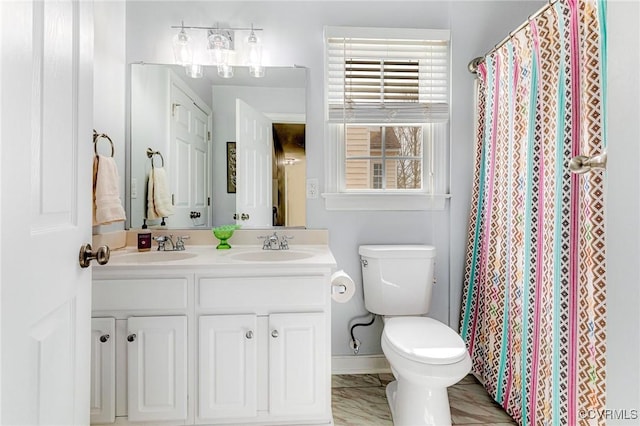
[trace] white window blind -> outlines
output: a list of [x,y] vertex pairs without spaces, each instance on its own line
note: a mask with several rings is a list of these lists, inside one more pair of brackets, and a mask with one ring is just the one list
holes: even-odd
[[448,120],[449,106],[449,32],[445,30],[406,30],[330,27],[325,30],[328,116],[329,122],[338,123],[352,122],[361,123],[422,123]]

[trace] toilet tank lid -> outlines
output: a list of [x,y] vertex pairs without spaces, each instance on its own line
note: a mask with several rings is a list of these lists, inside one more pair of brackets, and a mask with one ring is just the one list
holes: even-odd
[[434,258],[436,255],[435,247],[428,245],[363,245],[359,247],[359,254],[363,256],[374,258]]

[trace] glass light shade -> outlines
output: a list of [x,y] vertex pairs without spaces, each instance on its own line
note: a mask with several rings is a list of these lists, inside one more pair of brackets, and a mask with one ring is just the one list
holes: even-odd
[[227,64],[221,64],[217,67],[218,71],[218,75],[223,78],[232,78],[234,74],[233,69],[233,67]]
[[253,31],[247,39],[248,54],[247,63],[250,68],[250,75],[254,77],[264,77],[264,68],[262,65],[262,48],[261,44]]
[[203,70],[202,65],[198,64],[190,64],[185,66],[186,75],[192,78],[202,78],[203,76]]
[[207,47],[211,55],[211,59],[215,65],[219,65],[228,64],[228,55],[230,44],[229,39],[219,32],[215,32],[211,31],[208,37],[209,42]]
[[259,78],[264,77],[265,73],[265,68],[262,66],[250,66],[249,71],[249,72],[252,77]]
[[179,33],[174,36],[173,41],[173,50],[174,54],[175,62],[180,65],[189,65],[192,61],[192,52],[190,44],[191,37],[186,33],[184,29],[181,29]]

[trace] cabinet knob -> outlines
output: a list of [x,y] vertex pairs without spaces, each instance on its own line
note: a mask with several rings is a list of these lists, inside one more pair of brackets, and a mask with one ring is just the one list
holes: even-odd
[[277,338],[279,335],[278,331],[277,330],[273,330],[271,334],[273,338]]
[[252,339],[253,337],[253,331],[249,330],[251,331],[247,331],[246,336],[247,339]]
[[132,342],[136,340],[136,334],[129,334],[131,335],[127,336],[127,340],[128,342]]
[[108,341],[110,337],[110,335],[109,334],[105,334],[101,336],[100,337],[99,339],[101,343],[104,343]]

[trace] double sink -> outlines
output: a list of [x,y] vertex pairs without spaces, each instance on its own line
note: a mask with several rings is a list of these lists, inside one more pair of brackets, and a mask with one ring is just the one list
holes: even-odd
[[184,251],[160,251],[138,252],[129,250],[122,253],[114,252],[111,257],[109,264],[114,265],[162,263],[184,261],[190,259],[195,260],[206,260],[204,259],[195,259],[201,257],[209,257],[217,263],[221,260],[228,261],[251,262],[286,262],[310,259],[320,254],[318,250],[306,249],[272,250],[264,250],[253,247],[234,248],[230,250],[220,251],[216,251],[214,246],[198,246],[198,248],[189,248]]

